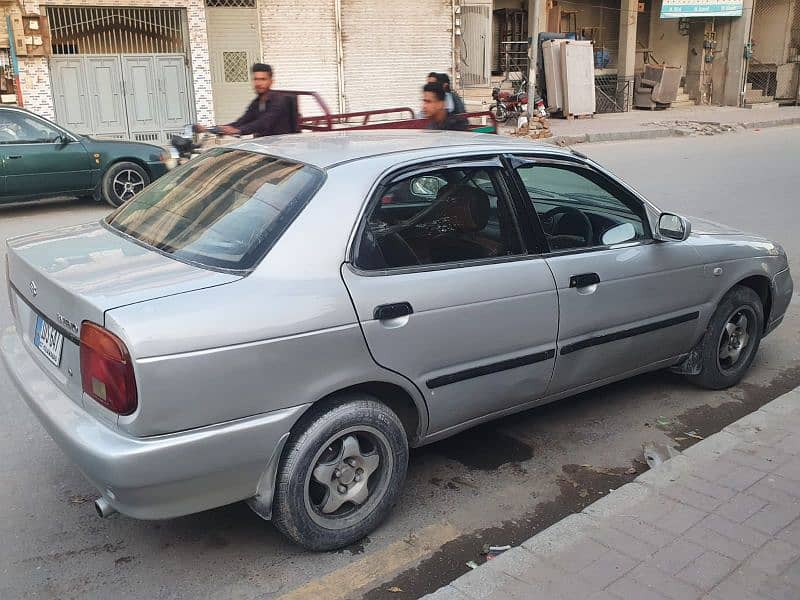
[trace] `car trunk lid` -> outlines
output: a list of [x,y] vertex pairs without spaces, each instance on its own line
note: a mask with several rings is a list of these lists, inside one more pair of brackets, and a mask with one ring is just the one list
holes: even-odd
[[[104,325],[104,313],[111,309],[152,299],[224,284],[237,280],[240,276],[212,271],[183,263],[141,246],[97,223],[33,234],[9,240],[7,252],[11,303],[19,333],[43,368],[63,391],[80,404],[82,397],[80,380],[79,335],[81,323],[85,320]],[[41,338],[51,336],[53,344],[40,343]],[[60,346],[54,331],[64,336]]]

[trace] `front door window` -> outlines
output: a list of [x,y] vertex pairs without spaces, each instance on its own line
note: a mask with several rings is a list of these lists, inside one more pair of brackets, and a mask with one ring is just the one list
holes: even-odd
[[18,111],[0,111],[0,144],[54,143],[61,139],[62,133],[45,122]]
[[607,183],[593,172],[564,165],[532,164],[518,168],[518,173],[540,220],[551,251],[570,250],[614,245],[625,242],[647,239],[644,213],[640,205],[622,199],[610,191]]

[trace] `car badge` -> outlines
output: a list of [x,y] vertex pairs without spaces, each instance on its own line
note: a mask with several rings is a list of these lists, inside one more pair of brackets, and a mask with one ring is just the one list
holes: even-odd
[[36,284],[32,279],[29,284],[29,287],[31,292],[33,296],[37,296],[38,290]]

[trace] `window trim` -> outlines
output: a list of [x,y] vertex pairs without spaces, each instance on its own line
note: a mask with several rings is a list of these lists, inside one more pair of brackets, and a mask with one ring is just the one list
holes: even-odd
[[[3,108],[2,111],[6,111],[10,114],[17,114],[23,117],[28,118],[33,121],[37,121],[47,126],[56,130],[66,137],[69,143],[79,142],[79,140],[75,135],[52,122],[40,116],[24,110],[9,108]],[[34,145],[41,145],[45,144],[50,145],[58,144],[60,142],[54,141],[46,141],[34,142],[30,141],[16,142],[4,142],[0,141],[0,146],[11,146]]]
[[[618,180],[599,170],[590,163],[566,157],[553,157],[536,154],[514,153],[504,155],[518,194],[526,212],[535,224],[532,236],[541,242],[546,251],[542,256],[551,257],[593,252],[649,245],[657,242],[653,235],[647,204]],[[598,245],[587,247],[552,250],[549,245],[539,215],[532,202],[518,170],[525,165],[542,166],[553,165],[568,171],[586,170],[607,184],[613,193],[603,185],[599,186],[630,209],[632,203],[639,211],[631,209],[642,221],[645,238],[638,240],[632,240],[610,245]]]
[[[356,274],[369,277],[395,275],[444,270],[510,262],[530,258],[524,236],[519,223],[514,195],[509,185],[506,166],[500,154],[482,152],[471,156],[437,158],[415,163],[391,170],[381,177],[370,193],[368,200],[359,214],[358,224],[349,243],[350,247],[346,256],[350,269]],[[520,254],[478,259],[370,270],[359,266],[358,254],[369,217],[388,186],[403,179],[432,172],[460,168],[478,168],[495,169],[499,184],[497,192],[507,203],[521,250]]]

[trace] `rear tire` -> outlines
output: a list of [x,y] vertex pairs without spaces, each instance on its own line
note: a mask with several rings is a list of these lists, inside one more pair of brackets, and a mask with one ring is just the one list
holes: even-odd
[[691,382],[702,387],[715,390],[724,389],[735,385],[741,381],[755,358],[763,332],[764,322],[764,309],[760,298],[752,289],[742,286],[736,286],[723,297],[710,321],[702,341],[701,370],[699,374],[686,376]]
[[408,444],[402,424],[394,411],[367,394],[348,394],[332,405],[324,405],[305,416],[287,443],[277,475],[272,517],[274,525],[293,542],[310,550],[323,551],[341,548],[357,542],[377,527],[390,513],[399,496],[406,474],[408,459]]
[[100,190],[103,199],[113,207],[119,207],[144,189],[150,182],[150,177],[146,170],[138,164],[126,161],[111,164],[104,174],[101,181]]

